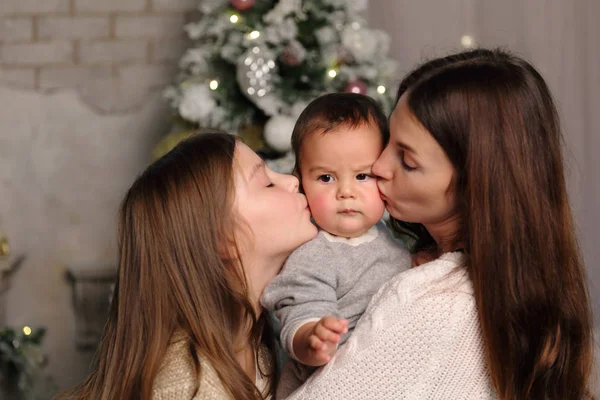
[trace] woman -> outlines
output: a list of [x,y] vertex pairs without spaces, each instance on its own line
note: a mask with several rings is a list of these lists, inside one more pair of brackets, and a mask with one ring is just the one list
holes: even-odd
[[115,294],[93,372],[86,382],[64,397],[69,398],[101,400],[128,399],[261,399],[270,397],[274,384],[274,353],[272,333],[266,313],[262,313],[258,300],[265,286],[278,272],[290,252],[316,235],[304,196],[298,193],[298,181],[295,177],[277,174],[269,169],[253,151],[230,135],[211,133],[191,137],[153,164],[138,178],[125,196],[119,216],[119,265]]
[[372,171],[380,177],[379,188],[395,227],[415,234],[415,259],[430,261],[399,275],[379,291],[358,324],[352,337],[333,359],[290,397],[294,399],[336,398],[469,399],[585,399],[592,360],[592,326],[584,270],[577,244],[565,186],[559,122],[551,95],[542,77],[529,63],[502,51],[474,50],[430,61],[411,72],[401,83],[394,112],[390,119],[391,139]]

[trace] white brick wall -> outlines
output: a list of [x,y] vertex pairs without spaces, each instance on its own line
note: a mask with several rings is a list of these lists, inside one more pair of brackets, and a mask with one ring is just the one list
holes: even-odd
[[185,11],[193,9],[198,8],[199,2],[196,0],[152,0],[152,9],[160,11]]
[[80,62],[85,64],[122,62],[143,61],[147,60],[148,46],[148,40],[130,39],[132,40],[106,41],[102,42],[98,41],[81,43],[79,50],[79,58]]
[[177,62],[189,44],[184,35],[183,26],[189,15],[196,13],[201,0],[0,0],[0,85],[16,86],[45,91],[64,87],[77,89],[85,100],[96,109],[105,112],[114,112],[130,109],[147,97],[148,92],[162,87],[175,79]]
[[112,71],[110,67],[102,66],[89,67],[87,66],[59,66],[55,67],[43,67],[40,72],[40,88],[45,89],[53,89],[67,87],[72,87],[77,88],[86,83],[92,80],[108,80],[112,79]]
[[35,70],[31,68],[30,69],[21,68],[17,69],[0,69],[0,83],[8,86],[26,88],[30,89],[35,87]]
[[21,64],[28,65],[66,63],[72,62],[73,56],[73,43],[66,41],[55,41],[57,42],[18,44],[3,44],[0,50],[0,62],[11,65],[17,65]]
[[120,69],[119,76],[122,80],[129,82],[147,82],[152,87],[161,86],[170,82],[177,72],[175,66],[171,65],[129,65],[131,66],[126,66]]
[[69,0],[0,0],[0,14],[32,14],[69,12]]
[[33,35],[33,21],[29,18],[7,18],[3,19],[0,19],[0,40],[5,42],[24,41],[28,41],[32,39]]
[[150,37],[159,38],[157,37],[181,36],[183,32],[183,27],[184,21],[183,16],[127,16],[117,17],[116,24],[116,36],[125,38],[130,37]]
[[75,18],[69,17],[52,17],[42,18],[38,20],[38,35],[40,39],[71,38],[83,38],[87,39],[94,38],[108,38],[110,30],[110,21],[108,16],[102,17],[79,17]]
[[77,12],[108,12],[131,11],[145,11],[147,4],[147,0],[75,0],[75,8]]

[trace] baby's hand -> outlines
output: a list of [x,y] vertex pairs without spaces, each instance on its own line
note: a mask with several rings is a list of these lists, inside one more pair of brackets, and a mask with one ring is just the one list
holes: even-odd
[[349,322],[345,319],[339,319],[333,316],[329,316],[323,318],[317,322],[307,324],[300,329],[298,333],[305,337],[304,343],[300,347],[305,351],[295,351],[299,360],[305,364],[313,366],[320,366],[326,364],[337,349],[337,345],[341,340],[341,335],[347,332]]

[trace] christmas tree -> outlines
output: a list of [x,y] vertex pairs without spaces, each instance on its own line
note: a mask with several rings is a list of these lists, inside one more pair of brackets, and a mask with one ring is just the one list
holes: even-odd
[[290,150],[290,138],[295,121],[308,102],[324,93],[345,91],[369,95],[378,101],[387,112],[391,107],[393,93],[387,88],[394,76],[396,65],[388,56],[389,36],[384,32],[368,28],[362,13],[367,9],[367,0],[205,0],[200,2],[201,17],[199,21],[186,24],[185,29],[193,44],[180,61],[181,70],[177,82],[166,90],[165,95],[169,100],[173,111],[175,131],[187,131],[200,128],[214,128],[233,133],[258,132],[258,139],[250,144],[256,150],[272,150],[275,157],[283,156]]

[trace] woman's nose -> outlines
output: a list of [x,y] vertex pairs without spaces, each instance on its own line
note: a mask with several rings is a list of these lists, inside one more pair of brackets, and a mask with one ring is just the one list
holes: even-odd
[[387,180],[392,180],[392,175],[391,168],[389,167],[389,163],[387,159],[387,152],[384,148],[384,150],[380,156],[372,166],[372,173],[382,179]]

